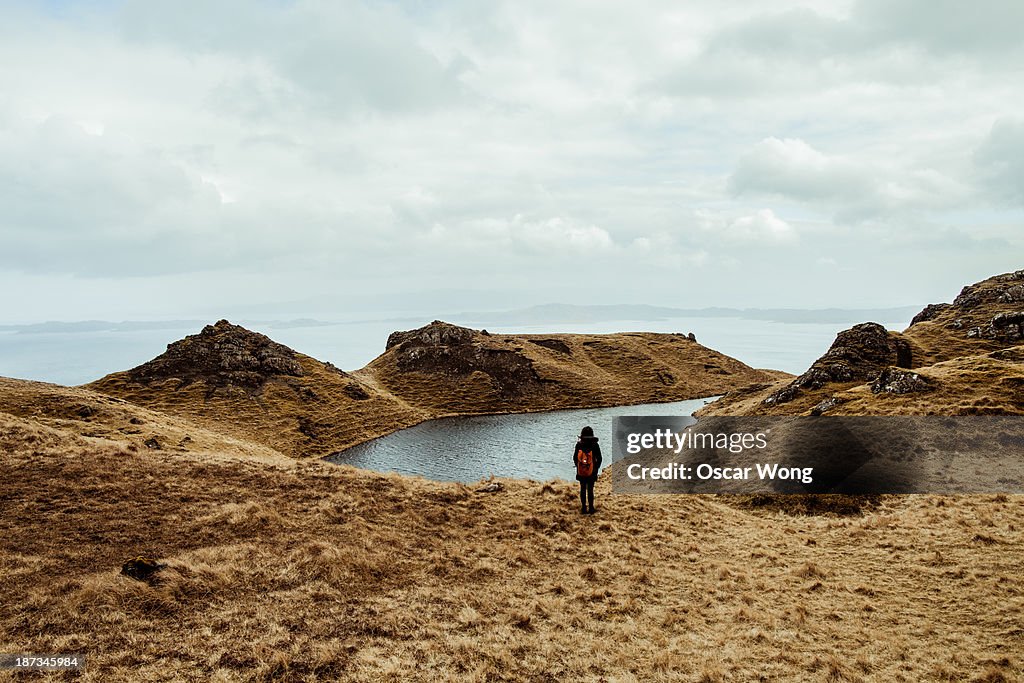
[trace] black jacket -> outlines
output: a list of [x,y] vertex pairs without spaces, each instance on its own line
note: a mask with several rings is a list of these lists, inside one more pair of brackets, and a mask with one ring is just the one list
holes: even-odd
[[582,481],[596,481],[602,462],[601,450],[598,441],[598,437],[594,437],[584,437],[579,439],[573,450],[573,464],[575,469],[577,465],[577,454],[579,449],[592,450],[594,457],[594,467],[592,477],[581,478],[577,472],[576,479]]

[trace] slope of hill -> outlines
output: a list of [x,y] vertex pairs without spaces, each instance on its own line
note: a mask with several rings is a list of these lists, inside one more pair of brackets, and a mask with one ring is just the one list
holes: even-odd
[[205,327],[201,332],[170,344],[164,354],[136,368],[103,377],[86,388],[189,420],[210,429],[268,446],[290,455],[323,455],[428,418],[428,413],[405,404],[348,373],[276,343],[263,335],[223,321]]
[[56,429],[82,439],[116,443],[129,452],[153,451],[171,457],[188,452],[216,453],[221,457],[274,462],[285,459],[281,453],[263,445],[225,435],[223,429],[207,429],[187,419],[166,414],[83,387],[68,387],[45,383],[0,377],[0,414],[29,420],[45,429]]
[[[120,441],[90,438],[0,412],[0,652],[81,653],[88,657],[85,672],[61,677],[84,681],[381,681],[385,680],[490,681],[606,680],[613,681],[1009,681],[1021,676],[1024,635],[1021,565],[1024,560],[1024,502],[1020,496],[894,497],[863,516],[797,517],[738,509],[708,496],[609,496],[607,476],[598,481],[598,515],[579,516],[573,484],[506,481],[499,493],[306,461],[253,462],[208,452],[129,451]],[[144,582],[118,574],[122,563],[140,554],[156,557],[168,566]],[[24,673],[26,681],[53,676]]]
[[840,333],[830,349],[798,378],[732,392],[701,411],[701,415],[872,414],[1024,414],[1024,270],[999,275],[965,287],[953,302],[926,306],[902,333],[891,332],[874,323],[865,323]]
[[392,334],[384,353],[360,371],[349,373],[296,352],[258,333],[221,321],[168,346],[166,353],[136,368],[106,376],[85,388],[190,420],[209,429],[267,445],[291,456],[322,456],[430,418],[446,415],[533,411],[687,399],[717,394],[754,382],[773,380],[779,373],[756,370],[681,335],[644,333],[601,335],[494,335],[437,321],[420,329]]

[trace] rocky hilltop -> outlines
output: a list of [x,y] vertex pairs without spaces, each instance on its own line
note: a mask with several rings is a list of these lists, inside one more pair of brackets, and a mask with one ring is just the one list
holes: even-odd
[[165,353],[137,367],[105,377],[82,388],[185,419],[233,437],[265,445],[292,456],[322,456],[430,418],[450,415],[518,412],[676,400],[719,394],[755,382],[763,383],[778,378],[779,372],[757,370],[697,343],[691,335],[634,333],[603,335],[496,335],[437,321],[418,329],[396,332],[389,336],[384,353],[363,369],[349,373],[295,351],[260,334],[222,320],[168,346]]
[[[480,388],[489,398],[511,401],[536,393],[543,383],[530,357],[522,352],[522,347],[509,347],[507,342],[494,341],[489,334],[435,320],[430,324],[419,329],[391,334],[388,339],[384,356],[371,364],[378,374],[394,379],[396,375],[411,373],[430,378],[436,383],[440,381],[449,394],[456,388],[451,380],[456,379],[460,382],[472,378],[488,386]],[[421,396],[429,403],[451,404],[451,396],[437,397]],[[387,383],[396,387],[403,385],[401,381]]]
[[184,386],[199,381],[212,388],[230,385],[257,388],[274,376],[302,376],[304,372],[295,352],[263,335],[232,324],[224,319],[205,327],[200,332],[168,345],[166,352],[154,359],[129,371],[131,380],[140,384],[175,378]]
[[703,411],[703,415],[784,414],[1024,414],[1024,269],[965,286],[951,303],[930,304],[914,317],[909,327],[901,333],[889,331],[875,323],[864,323],[839,333],[831,348],[806,371],[793,380],[733,392]]

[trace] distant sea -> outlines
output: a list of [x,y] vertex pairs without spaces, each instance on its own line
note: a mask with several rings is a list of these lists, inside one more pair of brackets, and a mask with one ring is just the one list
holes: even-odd
[[[503,326],[478,323],[468,319],[453,322],[498,333],[555,333],[564,332],[597,333],[641,331],[694,333],[699,343],[734,357],[754,367],[778,369],[797,374],[802,372],[829,347],[838,332],[864,320],[821,323],[791,323],[724,317],[694,317],[657,320]],[[168,343],[198,332],[201,326],[191,325],[177,328],[88,331],[34,332],[0,331],[0,375],[70,385],[87,383],[109,373],[134,367],[162,353]],[[364,321],[308,326],[277,326],[270,324],[238,322],[298,351],[346,370],[360,369],[383,351],[388,335],[397,329],[410,329],[429,323],[429,319],[404,319],[399,321]],[[909,324],[909,320],[874,320],[891,329],[902,330]]]

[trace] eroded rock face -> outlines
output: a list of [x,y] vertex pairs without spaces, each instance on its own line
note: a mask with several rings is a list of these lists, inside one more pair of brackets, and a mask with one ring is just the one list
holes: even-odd
[[534,344],[568,355],[572,355],[571,347],[563,341],[558,339],[531,339],[530,342]]
[[1006,288],[999,297],[999,301],[1003,303],[1011,303],[1024,302],[1024,285],[1019,284]]
[[793,400],[804,390],[813,390],[833,382],[873,381],[885,367],[892,365],[905,368],[911,366],[911,350],[908,342],[876,323],[862,323],[839,333],[829,350],[806,371],[785,387],[775,392],[763,401],[767,404],[785,403]]
[[436,320],[428,325],[411,331],[397,331],[389,335],[386,345],[386,350],[404,343],[424,346],[456,346],[469,343],[473,340],[474,330]]
[[399,370],[406,372],[410,371],[450,378],[465,377],[477,371],[488,375],[500,394],[506,397],[526,393],[541,383],[530,359],[517,351],[493,347],[484,342],[488,339],[470,329],[435,320],[430,325],[411,331],[391,333],[386,348],[394,350],[396,364]]
[[302,376],[304,372],[293,350],[262,335],[222,320],[214,325],[208,325],[201,332],[168,345],[167,351],[151,361],[128,371],[131,381],[144,383],[175,378],[182,380],[182,386],[201,381],[213,386],[235,385],[251,389],[259,387],[272,376]]
[[834,395],[821,401],[812,408],[810,412],[811,416],[819,416],[833,409],[837,406],[843,404],[839,397]]
[[963,287],[958,295],[951,304],[941,303],[928,305],[912,319],[911,325],[935,319],[949,312],[956,318],[945,325],[950,329],[975,328],[980,321],[974,320],[973,325],[968,323],[979,307],[990,305],[1024,302],[1024,270],[1019,270],[988,279],[984,281]]
[[984,324],[969,329],[966,334],[968,338],[991,339],[1003,342],[1018,342],[1024,339],[1024,311],[1011,311],[997,314]]
[[908,370],[892,367],[884,368],[871,385],[871,391],[876,394],[883,393],[902,394],[929,391],[934,388],[931,382],[919,374]]
[[939,303],[937,304],[929,304],[920,312],[914,316],[911,322],[911,325],[926,321],[932,320],[951,307],[951,304],[945,303]]

